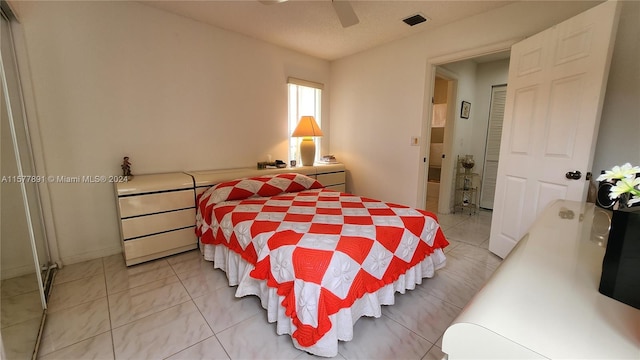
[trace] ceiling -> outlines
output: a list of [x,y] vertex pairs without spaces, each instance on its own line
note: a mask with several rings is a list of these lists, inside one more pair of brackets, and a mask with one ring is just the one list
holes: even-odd
[[[331,0],[289,0],[284,2],[251,0],[223,0],[187,1],[141,0],[145,4],[228,30],[326,60],[335,60],[395,40],[421,32],[428,31],[452,22],[510,4],[515,1],[480,1],[476,0],[468,1],[451,0],[447,1],[425,0],[400,1],[396,0],[353,0],[349,1],[359,20],[358,24],[343,29],[333,6]],[[413,27],[406,25],[402,20],[418,13],[429,20]]]

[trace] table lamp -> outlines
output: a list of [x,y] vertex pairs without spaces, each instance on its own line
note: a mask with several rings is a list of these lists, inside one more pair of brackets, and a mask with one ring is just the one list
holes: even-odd
[[316,122],[313,116],[302,116],[291,136],[294,137],[301,137],[303,138],[300,144],[300,151],[301,161],[303,166],[311,166],[314,164],[316,147],[313,137],[320,136],[324,136],[320,128]]

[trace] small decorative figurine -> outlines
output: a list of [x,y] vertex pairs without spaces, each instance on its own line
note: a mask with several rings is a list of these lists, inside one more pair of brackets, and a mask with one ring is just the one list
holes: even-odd
[[123,161],[121,167],[123,171],[123,176],[131,177],[132,176],[131,171],[131,164],[129,161],[129,157],[125,156],[123,159]]

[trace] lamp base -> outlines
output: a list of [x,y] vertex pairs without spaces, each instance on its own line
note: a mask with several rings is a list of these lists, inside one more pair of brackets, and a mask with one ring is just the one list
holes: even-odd
[[313,166],[315,158],[316,147],[313,138],[303,138],[300,144],[300,151],[301,161],[303,166]]

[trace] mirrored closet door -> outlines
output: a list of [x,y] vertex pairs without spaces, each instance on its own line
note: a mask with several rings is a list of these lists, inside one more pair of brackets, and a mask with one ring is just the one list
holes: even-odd
[[35,170],[18,71],[11,28],[11,15],[6,3],[2,0],[2,11],[0,33],[0,78],[1,82],[0,105],[1,126],[0,131],[1,163],[0,204],[1,211],[0,264],[0,325],[0,359],[32,359],[41,327],[45,317],[47,281],[49,277],[49,255],[45,234],[38,188],[39,182]]

